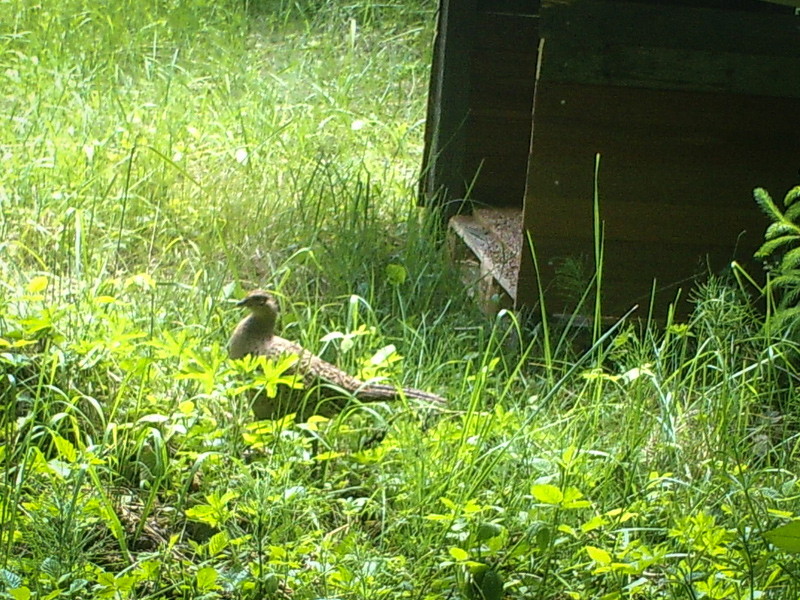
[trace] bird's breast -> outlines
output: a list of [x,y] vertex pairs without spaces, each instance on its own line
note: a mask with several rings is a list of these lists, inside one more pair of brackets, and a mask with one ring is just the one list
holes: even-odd
[[233,359],[240,359],[248,355],[257,355],[264,354],[264,349],[268,346],[271,334],[264,325],[257,320],[252,318],[252,316],[248,316],[239,323],[231,337],[229,342],[228,349],[229,357]]

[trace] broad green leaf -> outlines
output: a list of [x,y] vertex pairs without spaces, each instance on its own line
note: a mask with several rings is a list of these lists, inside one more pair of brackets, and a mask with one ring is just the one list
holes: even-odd
[[440,502],[445,505],[445,507],[454,512],[458,509],[455,503],[449,499],[445,497],[440,497]]
[[125,289],[135,286],[145,290],[153,290],[156,286],[155,280],[147,273],[139,273],[131,276],[126,279],[124,285]]
[[590,558],[597,563],[606,566],[611,564],[611,557],[609,553],[603,549],[592,546],[586,546],[586,550]]
[[635,367],[630,369],[621,375],[620,378],[624,383],[630,383],[644,376],[648,377],[653,376],[652,370],[649,368],[650,364],[646,364],[640,367]]
[[390,264],[386,266],[386,278],[388,283],[393,286],[399,286],[405,283],[407,276],[407,271],[402,265],[396,264]]
[[502,533],[502,527],[494,523],[482,523],[478,528],[476,535],[476,541],[482,542],[498,536]]
[[587,533],[596,529],[602,527],[606,525],[606,521],[604,517],[600,515],[597,515],[585,523],[581,526],[581,530],[583,533]]
[[456,547],[451,547],[448,551],[451,557],[457,561],[461,562],[465,561],[469,558],[469,554],[464,550],[460,548]]
[[216,587],[217,571],[212,567],[204,567],[197,571],[197,586],[200,591],[210,591]]
[[55,434],[53,438],[60,457],[70,463],[75,463],[77,459],[77,451],[71,442]]
[[574,487],[568,487],[564,492],[563,497],[564,495],[563,501],[566,503],[571,503],[579,500],[583,498],[583,495],[581,491]]
[[395,345],[391,344],[380,349],[369,359],[371,364],[375,366],[386,366],[403,359],[400,355],[396,353],[396,349]]
[[557,525],[558,531],[569,535],[576,538],[578,537],[577,531],[572,527],[564,523]]
[[234,499],[237,498],[237,494],[231,491],[226,491],[224,494],[220,495],[216,492],[206,495],[206,500],[208,501],[209,505],[220,508],[225,506],[229,502]]
[[205,523],[215,527],[219,524],[219,522],[216,516],[216,512],[213,507],[206,505],[201,505],[188,508],[185,512],[187,518]]
[[764,538],[779,549],[785,552],[796,554],[800,552],[800,520],[795,520],[764,533]]
[[551,540],[551,534],[550,529],[546,527],[543,527],[536,532],[536,539],[537,547],[540,552],[546,551],[550,544]]
[[31,593],[28,587],[22,587],[13,589],[8,592],[15,600],[29,600],[31,597]]
[[286,560],[288,554],[284,547],[278,546],[269,546],[269,556],[271,561],[281,561]]
[[47,288],[49,281],[46,276],[36,276],[28,283],[26,287],[26,291],[30,294],[37,294],[43,291]]
[[215,556],[229,546],[229,537],[224,531],[216,534],[210,539],[207,545],[210,556]]
[[303,428],[309,431],[315,432],[320,430],[331,420],[328,418],[323,416],[317,415],[312,415],[304,425],[303,423]]
[[481,595],[484,600],[500,600],[503,596],[504,583],[502,578],[495,570],[491,568],[483,572],[480,583],[480,589]]
[[341,452],[331,451],[327,451],[314,456],[314,460],[321,462],[332,460],[345,455]]
[[156,414],[150,414],[140,417],[137,423],[157,423],[155,424],[163,423],[169,421],[169,417],[164,415]]
[[531,494],[540,502],[548,504],[557,505],[561,503],[563,499],[563,495],[561,491],[558,487],[548,484],[537,484],[532,486],[531,490]]

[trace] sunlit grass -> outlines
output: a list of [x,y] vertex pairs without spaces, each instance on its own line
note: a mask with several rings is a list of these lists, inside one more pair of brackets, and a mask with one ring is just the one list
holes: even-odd
[[[759,534],[797,513],[796,352],[790,340],[766,339],[758,316],[740,296],[715,279],[696,295],[696,316],[656,331],[625,322],[605,338],[598,327],[584,343],[567,331],[477,316],[446,258],[436,218],[415,207],[435,3],[197,2],[0,2],[0,330],[0,598],[343,597],[500,598],[499,584],[511,598],[598,598],[797,597],[796,561],[773,553]],[[226,360],[224,344],[239,315],[230,302],[252,287],[269,287],[282,301],[282,332],[354,373],[365,366],[390,380],[448,396],[448,409],[431,413],[411,404],[357,406],[332,422],[252,424],[242,367]],[[402,360],[389,364],[367,362],[391,345]]]

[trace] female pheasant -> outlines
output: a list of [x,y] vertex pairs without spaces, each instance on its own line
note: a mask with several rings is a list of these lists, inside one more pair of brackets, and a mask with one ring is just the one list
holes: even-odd
[[279,310],[277,302],[271,294],[261,290],[254,290],[236,305],[249,309],[250,313],[241,320],[230,338],[228,349],[230,358],[240,359],[246,356],[265,356],[277,360],[290,355],[298,357],[290,371],[303,381],[303,390],[292,390],[282,385],[276,398],[269,398],[263,391],[254,399],[253,410],[257,419],[278,419],[290,413],[296,413],[297,421],[305,421],[313,414],[332,417],[345,407],[351,395],[363,402],[370,402],[394,400],[403,396],[436,405],[446,405],[446,400],[440,396],[411,388],[402,388],[362,381],[315,355],[296,343],[275,335],[275,327]]

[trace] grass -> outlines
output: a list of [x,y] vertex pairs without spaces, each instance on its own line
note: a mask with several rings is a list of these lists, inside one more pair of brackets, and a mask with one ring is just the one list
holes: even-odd
[[[431,1],[408,4],[198,1],[89,2],[44,0],[38,3],[0,2],[0,111],[5,125],[0,131],[0,364],[3,369],[0,450],[0,598],[501,598],[797,598],[799,570],[795,556],[763,536],[798,513],[796,362],[792,341],[765,335],[762,319],[737,291],[713,278],[696,292],[694,317],[655,332],[626,322],[605,338],[596,330],[584,354],[549,329],[546,345],[506,321],[488,322],[469,304],[437,241],[435,218],[414,207],[435,7]],[[252,423],[245,391],[280,380],[280,370],[228,362],[223,345],[239,316],[231,302],[253,286],[275,289],[283,306],[282,331],[344,367],[446,395],[452,406],[433,415],[410,404],[355,406],[334,421]]]

